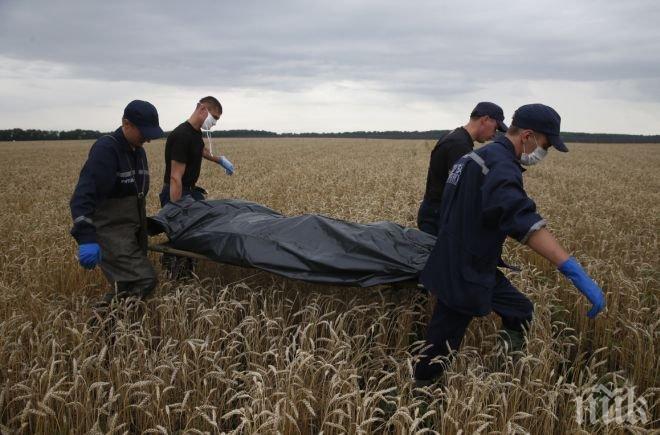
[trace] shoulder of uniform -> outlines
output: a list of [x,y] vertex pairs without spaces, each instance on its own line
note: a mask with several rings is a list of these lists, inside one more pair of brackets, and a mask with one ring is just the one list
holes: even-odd
[[95,143],[92,145],[92,149],[105,150],[115,150],[118,144],[117,140],[111,135],[104,135],[97,139]]
[[488,144],[475,151],[478,155],[482,157],[487,163],[492,164],[514,164],[514,162],[509,151],[501,144],[496,142],[492,142]]

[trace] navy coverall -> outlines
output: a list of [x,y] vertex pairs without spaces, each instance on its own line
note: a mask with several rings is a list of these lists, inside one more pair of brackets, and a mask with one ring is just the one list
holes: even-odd
[[420,278],[421,283],[437,297],[437,303],[427,329],[427,349],[415,369],[415,378],[419,380],[433,379],[443,371],[440,364],[429,365],[433,357],[448,355],[450,350],[458,349],[471,319],[476,316],[484,316],[494,311],[502,318],[504,328],[521,332],[532,318],[533,306],[530,300],[516,289],[497,267],[505,265],[501,259],[502,248],[507,235],[524,244],[532,233],[545,226],[545,221],[536,211],[536,206],[523,189],[522,169],[516,157],[513,144],[502,135],[496,141],[466,155],[457,162],[450,173],[444,190],[441,213],[441,228],[435,245]]
[[106,294],[106,300],[114,295],[127,295],[146,296],[156,285],[155,273],[147,257],[146,213],[145,200],[149,187],[149,172],[146,154],[142,147],[131,148],[120,128],[111,134],[99,138],[92,146],[71,199],[70,204],[73,221],[71,233],[79,244],[98,243],[101,249],[101,261],[99,265],[108,280],[114,288],[114,293]]

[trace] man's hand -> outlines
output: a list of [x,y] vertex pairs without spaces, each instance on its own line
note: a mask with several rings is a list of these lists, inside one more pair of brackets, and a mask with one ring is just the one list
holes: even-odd
[[78,252],[79,264],[86,269],[93,269],[101,260],[101,254],[100,247],[98,243],[89,243],[85,244],[81,244],[79,247],[79,254]]
[[558,270],[568,278],[569,278],[578,290],[585,295],[592,304],[592,307],[587,314],[588,317],[593,318],[601,311],[605,308],[606,303],[605,298],[601,289],[589,276],[573,256],[568,259],[559,266]]
[[225,170],[227,174],[228,175],[232,175],[234,172],[234,167],[232,163],[224,156],[220,156],[218,162]]

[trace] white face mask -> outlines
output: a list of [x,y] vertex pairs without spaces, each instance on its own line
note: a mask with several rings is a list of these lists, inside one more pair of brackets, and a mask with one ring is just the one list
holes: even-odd
[[524,152],[521,154],[520,163],[525,166],[531,166],[537,164],[547,155],[548,151],[545,149],[539,146],[535,136],[533,136],[536,146],[535,150],[529,154]]
[[217,121],[211,114],[209,111],[207,118],[206,118],[201,127],[202,130],[209,130],[214,126],[216,125]]
[[549,152],[541,147],[537,147],[532,153],[528,154],[523,153],[520,160],[521,164],[527,166],[531,166],[536,164],[540,162]]

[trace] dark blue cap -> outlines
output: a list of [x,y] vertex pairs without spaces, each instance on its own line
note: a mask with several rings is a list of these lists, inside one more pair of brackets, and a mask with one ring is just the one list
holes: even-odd
[[151,140],[162,137],[164,133],[162,129],[160,128],[158,114],[156,109],[150,102],[139,100],[133,100],[125,108],[123,117],[129,121],[137,127],[145,139]]
[[473,117],[489,116],[491,118],[497,121],[498,130],[505,132],[509,129],[504,122],[504,116],[503,111],[501,107],[491,102],[479,102],[475,107],[472,112],[470,116]]
[[558,113],[551,107],[541,104],[530,104],[521,106],[517,109],[513,116],[512,125],[516,126],[523,129],[529,129],[546,135],[551,145],[561,152],[568,152],[568,149],[560,137],[560,125],[561,119]]

